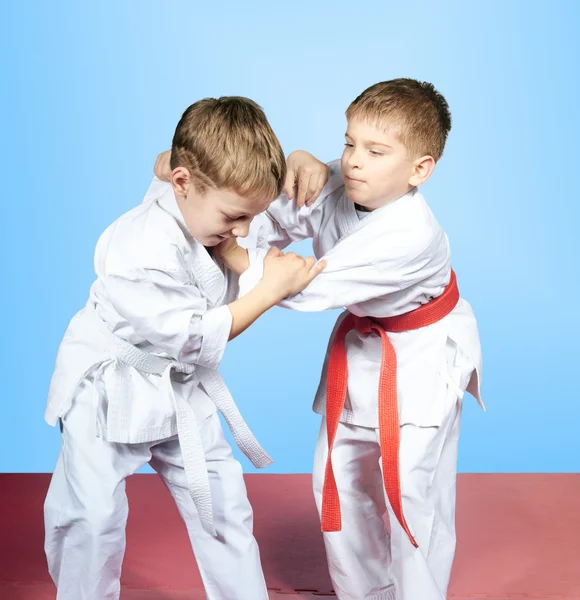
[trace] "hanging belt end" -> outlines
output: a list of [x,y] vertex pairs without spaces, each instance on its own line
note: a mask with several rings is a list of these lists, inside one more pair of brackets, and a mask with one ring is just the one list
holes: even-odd
[[338,532],[342,531],[342,528],[341,524],[322,524],[321,528],[321,532],[326,533]]
[[270,466],[274,461],[258,444],[259,448],[252,448],[248,450],[242,447],[242,449],[246,455],[252,463],[255,468],[261,469]]
[[202,527],[206,533],[207,533],[213,537],[216,538],[218,537],[217,531],[214,526],[213,521],[202,520]]
[[404,530],[408,538],[411,543],[415,548],[419,548],[419,546],[413,535],[411,533],[408,527],[404,527]]
[[260,468],[261,469],[269,466],[273,464],[274,462],[272,458],[267,455],[262,459],[260,460],[256,466],[256,468]]
[[323,533],[338,532],[342,530],[342,525],[341,514],[340,510],[329,513],[323,513],[321,520],[321,530]]

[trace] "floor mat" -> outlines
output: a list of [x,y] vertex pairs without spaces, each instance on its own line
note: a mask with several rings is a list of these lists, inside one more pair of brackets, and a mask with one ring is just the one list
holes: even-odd
[[[449,595],[454,600],[494,599],[580,600],[580,474],[461,474],[458,479],[458,499],[457,520],[458,546]],[[332,588],[326,568],[322,538],[311,491],[310,475],[259,475],[246,476],[248,491],[255,513],[255,528],[267,581],[273,597],[314,598],[332,594]],[[201,582],[182,522],[167,490],[156,475],[135,475],[127,481],[130,509],[127,533],[127,549],[123,572],[123,600],[172,600],[204,598]],[[42,507],[50,476],[45,474],[0,474],[0,599],[5,600],[53,600],[55,595],[47,572],[43,549]]]

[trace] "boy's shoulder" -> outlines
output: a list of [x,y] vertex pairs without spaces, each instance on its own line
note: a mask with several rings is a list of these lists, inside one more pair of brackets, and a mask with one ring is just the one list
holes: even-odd
[[179,270],[183,269],[183,256],[190,251],[190,245],[177,219],[158,204],[158,197],[146,196],[143,202],[120,216],[107,228],[98,241],[95,256],[97,260],[98,256],[107,263],[107,271],[126,271],[140,269]]
[[389,231],[394,230],[403,230],[415,237],[429,236],[442,229],[436,218],[430,206],[421,191],[417,187],[407,194],[382,208],[377,211],[381,211],[384,217],[384,225]]
[[405,240],[408,250],[409,256],[437,255],[447,251],[448,241],[444,230],[436,218],[429,204],[419,189],[415,189],[413,193],[401,204],[399,218],[394,220],[401,236],[401,240]]
[[422,194],[416,190],[398,200],[375,211],[361,222],[356,240],[360,246],[364,247],[375,264],[385,262],[389,265],[394,258],[404,262],[428,252],[434,251],[437,247],[445,245],[446,236]]

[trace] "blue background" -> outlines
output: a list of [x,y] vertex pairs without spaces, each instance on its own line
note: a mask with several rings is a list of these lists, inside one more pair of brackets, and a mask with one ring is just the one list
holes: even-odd
[[[459,468],[471,472],[563,472],[580,470],[579,399],[577,376],[580,284],[577,193],[579,122],[579,5],[573,2],[488,1],[398,2],[295,1],[290,3],[107,1],[78,3],[71,1],[3,2],[0,11],[0,55],[2,63],[2,213],[1,217],[2,323],[0,472],[51,472],[60,444],[58,432],[43,423],[44,402],[58,344],[70,317],[84,304],[93,278],[92,257],[97,236],[119,215],[141,201],[150,180],[156,154],[169,146],[176,123],[186,106],[205,96],[246,95],[262,104],[287,153],[301,147],[328,161],[341,155],[345,125],[344,109],[369,84],[404,75],[434,82],[450,103],[455,123],[444,158],[423,191],[450,237],[461,290],[478,315],[484,352],[484,398],[489,408],[486,415],[466,396]],[[309,472],[319,421],[310,408],[334,314],[298,314],[275,308],[228,348],[222,371],[252,428],[275,459],[271,472]]]

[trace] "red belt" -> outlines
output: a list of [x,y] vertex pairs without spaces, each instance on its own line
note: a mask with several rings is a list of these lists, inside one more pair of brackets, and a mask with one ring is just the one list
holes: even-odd
[[450,282],[441,295],[418,308],[405,314],[385,318],[357,317],[349,313],[344,319],[337,330],[332,344],[328,367],[327,382],[326,413],[328,452],[323,491],[322,510],[322,532],[341,531],[341,516],[340,503],[331,460],[332,450],[347,391],[348,371],[345,343],[346,336],[352,329],[361,334],[377,333],[382,338],[382,354],[378,395],[379,429],[383,480],[386,493],[396,518],[414,546],[419,547],[409,529],[403,514],[399,470],[399,420],[397,394],[397,360],[394,348],[386,332],[400,332],[418,329],[435,323],[450,313],[459,302],[459,293],[455,274],[452,270]]

